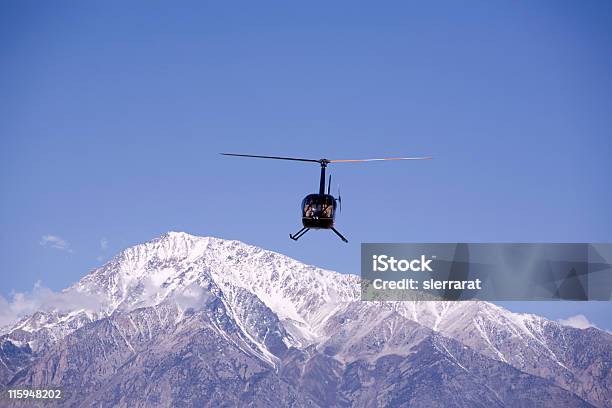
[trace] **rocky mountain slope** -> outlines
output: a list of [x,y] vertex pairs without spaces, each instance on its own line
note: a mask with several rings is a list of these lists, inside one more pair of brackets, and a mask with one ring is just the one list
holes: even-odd
[[4,388],[62,388],[65,398],[52,404],[67,406],[285,406],[612,406],[612,335],[596,329],[577,330],[533,315],[515,314],[486,302],[363,302],[359,300],[359,279],[299,263],[282,255],[238,242],[171,232],[147,243],[129,248],[64,291],[63,295],[90,299],[84,307],[64,310],[46,308],[0,331],[0,386]]

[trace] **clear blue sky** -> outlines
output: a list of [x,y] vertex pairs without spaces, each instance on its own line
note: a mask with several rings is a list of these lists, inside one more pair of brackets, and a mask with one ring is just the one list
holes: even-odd
[[[395,3],[317,2],[192,2],[58,2],[4,1],[0,6],[0,242],[1,295],[9,298],[11,291],[29,291],[37,280],[58,291],[124,248],[172,230],[237,239],[291,256],[305,262],[344,272],[359,273],[359,242],[511,242],[612,242],[612,195],[610,186],[612,138],[612,3],[603,1],[473,2],[399,2]],[[404,155],[434,155],[434,161],[333,165],[334,186],[340,182],[344,205],[337,226],[351,241],[347,246],[329,232],[310,232],[297,244],[287,237],[299,228],[299,204],[304,194],[317,190],[317,165],[220,157],[220,151],[333,158],[357,158]],[[603,328],[612,328],[609,303],[530,303],[509,304],[510,309],[540,313],[554,319],[581,313]]]

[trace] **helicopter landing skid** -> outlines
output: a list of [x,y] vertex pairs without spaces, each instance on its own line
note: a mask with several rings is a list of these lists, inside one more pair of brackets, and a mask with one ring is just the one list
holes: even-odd
[[307,232],[308,232],[310,228],[304,227],[295,234],[294,235],[290,234],[289,235],[292,240],[296,241],[301,237]]
[[[293,234],[289,234],[290,238],[295,241],[296,241],[300,238],[307,232],[311,229],[310,228],[304,227],[297,232],[298,233]],[[338,231],[333,227],[330,228],[343,242],[348,243],[348,240]]]
[[348,240],[340,233],[333,227],[329,228],[337,235],[341,238],[341,240],[345,242],[346,243],[348,243]]

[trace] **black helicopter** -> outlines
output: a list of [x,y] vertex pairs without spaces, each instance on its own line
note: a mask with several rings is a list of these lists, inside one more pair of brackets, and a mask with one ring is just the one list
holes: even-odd
[[302,202],[302,220],[303,228],[294,234],[289,234],[290,238],[296,241],[311,229],[330,229],[345,242],[349,242],[341,233],[334,228],[334,222],[338,203],[341,211],[341,199],[340,194],[337,199],[330,194],[331,180],[330,174],[326,194],[325,190],[326,168],[328,164],[335,163],[355,163],[379,161],[406,160],[424,160],[431,159],[431,157],[409,157],[347,160],[311,159],[285,157],[254,155],[227,153],[221,153],[221,155],[243,157],[298,161],[320,163],[321,169],[319,187],[319,192],[307,195]]

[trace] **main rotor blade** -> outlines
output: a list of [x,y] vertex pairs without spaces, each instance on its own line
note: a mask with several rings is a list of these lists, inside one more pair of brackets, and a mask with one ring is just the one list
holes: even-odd
[[271,159],[286,160],[296,161],[309,162],[313,162],[320,163],[320,160],[310,159],[299,158],[285,157],[270,156],[254,155],[241,154],[227,153],[220,153],[221,155],[230,156],[244,157],[259,158]]
[[411,157],[389,158],[385,158],[363,159],[358,159],[336,160],[329,160],[330,163],[355,163],[362,162],[385,161],[408,160],[428,160],[433,158],[431,156],[427,156],[425,157]]

